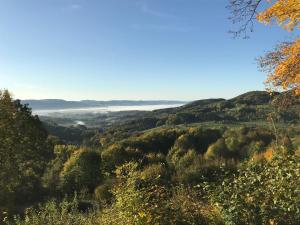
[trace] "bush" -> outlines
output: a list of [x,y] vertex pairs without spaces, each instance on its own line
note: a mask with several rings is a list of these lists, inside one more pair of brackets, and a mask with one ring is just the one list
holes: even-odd
[[78,209],[78,203],[76,195],[73,200],[69,202],[66,198],[62,202],[58,202],[54,200],[49,201],[44,205],[39,205],[38,209],[30,208],[26,209],[25,212],[24,218],[19,216],[15,216],[13,220],[9,221],[6,217],[3,224],[10,225],[39,225],[43,224],[56,225],[94,225],[98,223],[96,221],[97,217],[95,212],[81,213]]
[[233,160],[227,160],[218,158],[211,160],[204,159],[202,156],[197,156],[192,158],[193,154],[187,153],[186,157],[182,158],[186,160],[188,159],[193,161],[187,166],[176,170],[176,175],[175,179],[176,179],[178,183],[182,183],[188,185],[195,185],[204,182],[219,182],[229,173],[233,173],[236,169],[237,162]]
[[169,202],[169,206],[172,210],[174,214],[174,218],[173,221],[170,221],[170,224],[187,225],[191,224],[196,225],[206,224],[209,225],[219,225],[224,224],[220,214],[217,209],[207,203],[203,202],[203,196],[199,195],[199,191],[194,188],[187,187],[187,188],[179,186],[179,187],[174,188],[172,196]]
[[167,181],[168,179],[169,181],[169,172],[165,165],[163,164],[152,164],[147,166],[141,171],[140,175],[141,179],[147,182],[154,183],[162,183]]
[[146,157],[145,161],[147,161],[144,163],[148,164],[163,163],[167,162],[166,161],[166,156],[161,153],[149,153],[145,155],[147,156]]
[[168,193],[165,188],[158,186],[153,186],[149,185],[141,188],[140,172],[138,170],[139,164],[131,162],[120,167],[116,170],[117,179],[117,183],[112,190],[115,200],[111,207],[109,207],[103,210],[100,216],[100,224],[112,225],[116,224],[120,225],[135,224],[162,224],[158,222],[162,219],[161,214],[164,214],[162,206],[165,205],[164,202],[167,198],[164,196]]
[[300,157],[295,155],[286,155],[282,156],[278,155],[269,161],[252,162],[239,170],[238,175],[230,179],[226,179],[220,187],[214,190],[214,198],[215,202],[220,208],[224,219],[227,224],[272,224],[293,225],[300,224],[300,169]]
[[225,154],[229,157],[237,159],[247,159],[253,155],[253,154],[258,153],[264,151],[271,142],[274,137],[271,132],[264,129],[252,129],[245,127],[240,128],[227,130],[223,135],[228,152]]
[[201,154],[205,153],[209,145],[217,141],[221,136],[220,130],[210,129],[194,128],[190,128],[187,133],[184,134],[179,137],[176,141],[174,145],[175,148],[178,148],[184,150],[194,149],[197,153]]
[[109,171],[110,171],[114,170],[116,166],[119,166],[125,162],[128,157],[128,155],[125,150],[124,146],[121,146],[123,145],[116,143],[118,144],[113,144],[108,147],[102,151],[101,156],[102,160],[106,170]]
[[220,138],[218,141],[211,145],[210,145],[208,149],[204,155],[204,158],[207,159],[211,159],[223,157],[225,158],[229,156],[227,147],[223,138]]
[[195,225],[222,224],[219,220],[220,217],[214,209],[201,201],[195,190],[193,192],[189,189],[176,189],[172,191],[171,187],[144,181],[140,179],[142,173],[139,169],[139,164],[131,162],[118,168],[116,172],[118,181],[113,190],[115,200],[111,207],[105,208],[100,215],[99,224],[112,225],[126,225],[130,224],[137,225],[149,224],[176,225]]

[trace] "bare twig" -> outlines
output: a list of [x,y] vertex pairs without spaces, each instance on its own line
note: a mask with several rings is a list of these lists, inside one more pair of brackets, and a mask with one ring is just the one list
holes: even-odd
[[237,30],[234,30],[228,31],[236,37],[243,36],[243,38],[248,38],[248,31],[253,32],[254,24],[254,20],[256,19],[257,11],[258,8],[262,0],[230,0],[230,4],[226,7],[230,10],[231,15],[229,18],[233,23],[234,24],[241,24]]

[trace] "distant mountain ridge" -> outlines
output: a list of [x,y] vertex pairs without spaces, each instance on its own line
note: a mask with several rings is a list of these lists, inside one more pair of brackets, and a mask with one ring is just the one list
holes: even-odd
[[[144,130],[153,128],[164,125],[175,125],[208,122],[221,123],[252,122],[257,122],[262,123],[268,120],[270,113],[274,113],[274,106],[270,103],[288,94],[287,92],[281,93],[275,93],[272,95],[265,91],[251,91],[227,100],[223,98],[198,100],[178,107],[164,109],[160,109],[138,115],[141,117],[132,120],[128,120],[115,125],[114,129],[118,130],[119,129],[129,131]],[[278,121],[285,122],[298,123],[300,120],[300,102],[296,100],[293,105],[286,108],[286,110],[282,111],[276,115]]]
[[[286,98],[291,98],[291,96],[285,96],[289,93],[275,93],[271,94],[264,91],[251,91],[227,100],[222,98],[198,100],[177,107],[171,106],[167,108],[150,111],[115,112],[108,114],[92,114],[72,115],[67,118],[60,115],[53,117],[40,117],[43,121],[55,123],[62,126],[70,126],[76,124],[76,121],[81,121],[88,127],[94,127],[108,129],[125,130],[134,132],[153,128],[165,125],[173,125],[197,123],[208,122],[227,123],[250,122],[256,122],[263,123],[268,120],[270,113],[274,113],[274,109],[275,105],[271,104],[277,99]],[[297,102],[276,114],[278,121],[284,122],[299,123],[300,119],[300,101],[295,101]]]
[[187,101],[165,100],[116,100],[104,101],[88,100],[74,101],[70,101],[59,99],[48,99],[34,100],[31,99],[27,100],[22,100],[21,103],[24,104],[28,104],[31,109],[36,110],[44,110],[61,109],[65,109],[88,108],[97,107],[120,106],[134,106],[155,105],[168,105],[183,104],[187,103]]

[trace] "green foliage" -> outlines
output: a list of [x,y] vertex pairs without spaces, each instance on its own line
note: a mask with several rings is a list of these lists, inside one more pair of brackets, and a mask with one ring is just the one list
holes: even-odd
[[179,186],[174,188],[172,195],[168,203],[171,210],[173,214],[173,220],[169,221],[169,224],[188,225],[199,225],[203,224],[212,225],[220,225],[224,224],[220,214],[217,209],[207,203],[203,201],[203,197],[198,190],[194,188],[188,187]]
[[160,153],[155,153],[151,152],[151,153],[146,154],[145,159],[146,163],[149,164],[163,163],[166,162],[166,156],[164,154]]
[[242,159],[248,158],[254,154],[263,151],[270,144],[274,137],[271,132],[265,129],[252,129],[245,127],[241,127],[237,129],[228,129],[223,135],[227,149],[226,156],[231,158]]
[[138,137],[136,138],[130,138],[124,143],[130,146],[141,150],[144,152],[153,152],[167,154],[169,150],[174,144],[175,141],[181,133],[182,132],[177,129],[162,129],[158,131],[152,131],[146,132]]
[[[119,167],[116,171],[117,178],[118,182],[113,189],[113,193],[115,200],[112,206],[103,210],[100,216],[100,223],[109,225],[110,224],[114,225],[115,224],[125,225],[130,224],[154,224],[163,219],[160,214],[164,214],[163,209],[164,202],[160,200],[166,199],[166,189],[162,187],[158,186],[150,186],[141,187],[140,178],[139,180],[138,164],[132,162]],[[158,198],[159,195],[162,198]]]
[[165,183],[170,179],[170,173],[168,170],[168,169],[165,164],[161,163],[157,164],[152,164],[148,165],[144,168],[143,169],[140,174],[140,178],[148,183],[154,184]]
[[214,129],[190,128],[185,134],[184,134],[179,137],[176,141],[174,145],[175,148],[179,148],[183,150],[187,150],[192,149],[196,150],[198,153],[202,154],[207,150],[208,146],[218,140],[221,136],[220,130]]
[[[196,225],[209,224],[299,224],[299,188],[300,184],[299,169],[299,127],[296,123],[284,132],[287,124],[282,124],[276,136],[276,146],[280,146],[274,156],[273,143],[275,136],[269,131],[267,123],[258,124],[257,120],[264,120],[270,108],[267,104],[272,98],[264,93],[249,93],[230,100],[216,99],[199,101],[174,109],[167,109],[144,113],[128,113],[124,123],[111,126],[110,118],[105,118],[105,129],[99,129],[98,134],[91,138],[96,130],[83,127],[63,128],[51,123],[45,126],[53,135],[49,137],[37,117],[32,117],[30,109],[13,100],[6,91],[0,93],[0,217],[4,215],[7,224],[27,225],[32,224],[103,224],[107,225],[148,224]],[[53,200],[37,207],[24,210],[28,205],[35,205],[39,197],[60,199],[61,196],[74,194],[74,192],[82,192],[81,201]],[[18,207],[21,216],[8,222],[6,211]],[[295,119],[300,112],[296,105],[288,114],[282,115],[282,120]],[[85,210],[92,205],[98,207],[96,211],[84,213],[78,209]],[[198,121],[219,121],[215,122],[187,125]],[[238,123],[234,121],[254,121],[255,123]],[[62,145],[62,143],[76,143],[76,145]],[[56,144],[53,155],[52,143]],[[44,188],[41,194],[41,180]],[[132,116],[140,119],[132,120]]]
[[47,133],[43,128],[41,123],[37,117],[31,115],[31,110],[25,105],[20,104],[20,101],[14,101],[7,91],[0,91],[0,211],[3,210],[15,209],[17,205],[21,205],[33,201],[38,198],[41,191],[40,179],[43,173],[47,163],[51,158],[53,153],[52,146],[47,140]]
[[44,187],[48,190],[51,195],[53,195],[57,194],[60,190],[60,174],[64,167],[65,162],[67,161],[76,150],[78,150],[78,147],[74,145],[55,145],[54,150],[55,158],[50,162],[42,178],[42,180]]
[[65,127],[57,125],[56,123],[44,121],[43,125],[45,128],[52,136],[57,137],[60,143],[69,144],[80,144],[86,142],[93,136],[94,136],[96,132],[92,129],[88,129],[84,126],[75,126]]
[[39,205],[37,209],[33,208],[29,208],[25,210],[24,218],[18,217],[20,216],[15,216],[13,220],[9,221],[7,217],[4,221],[4,224],[9,225],[40,225],[44,224],[51,225],[93,225],[97,224],[97,216],[95,212],[91,212],[83,213],[78,210],[78,201],[75,195],[73,200],[69,202],[66,198],[61,202],[57,202],[56,200],[52,200],[43,205]]
[[[139,164],[131,162],[117,169],[116,173],[118,182],[113,190],[115,201],[111,207],[104,209],[100,215],[100,224],[116,224],[125,225],[130,224],[135,225],[154,224],[191,225],[222,224],[219,214],[210,206],[200,201],[200,197],[197,192],[190,189],[176,188],[172,191],[170,187],[153,183],[144,182],[145,171],[149,172],[149,167],[142,171],[139,170]],[[154,171],[152,167],[150,171]]]
[[195,164],[199,162],[195,162],[199,157],[195,150],[189,150],[183,155],[182,155],[175,164],[176,171],[177,170],[185,170],[185,169],[193,164]]
[[125,163],[133,160],[136,161],[144,161],[144,163],[148,163],[152,160],[156,160],[160,161],[164,160],[164,154],[167,154],[169,150],[180,133],[177,129],[164,129],[159,131],[151,131],[141,134],[138,136],[133,136],[127,139],[125,139],[119,142],[114,142],[109,144],[102,149],[101,155],[103,162],[105,170],[109,173],[117,167]]
[[94,189],[101,181],[101,158],[99,153],[95,151],[86,149],[80,149],[75,151],[64,165],[64,167],[60,175],[61,177],[61,181],[62,189],[67,193],[72,193],[75,191],[80,191],[86,188],[90,192],[94,191]]
[[177,114],[173,114],[169,116],[168,117],[168,118],[166,122],[167,125],[175,125],[187,123],[191,123],[196,121],[195,115],[190,113],[175,113]]
[[111,171],[115,169],[115,167],[120,165],[126,162],[127,159],[129,158],[124,146],[120,143],[116,143],[114,144],[113,144],[104,149],[101,153],[101,157],[104,164],[105,168],[107,171]]
[[212,160],[208,160],[204,158],[200,155],[196,155],[193,151],[190,150],[180,159],[177,165],[175,165],[175,174],[172,180],[188,185],[195,185],[204,182],[219,182],[225,177],[227,173],[232,173],[236,170],[237,162],[231,160],[227,160],[220,158],[216,158]]
[[[66,117],[40,117],[46,123],[46,127],[50,134],[57,136],[65,143],[74,143],[78,144],[83,142],[87,143],[93,133],[95,136],[90,144],[98,144],[101,137],[109,141],[118,141],[128,137],[137,132],[143,131],[157,127],[162,126],[166,124],[172,126],[181,124],[184,125],[195,123],[211,122],[212,123],[223,123],[250,122],[254,122],[258,124],[265,123],[269,113],[273,110],[270,102],[285,94],[276,93],[271,97],[268,92],[260,91],[256,92],[249,92],[235,98],[229,100],[221,99],[210,99],[195,101],[177,108],[162,109],[151,112],[114,112],[103,115],[97,114],[74,115]],[[279,122],[289,123],[293,122],[298,123],[300,118],[299,115],[300,106],[298,101],[293,107],[286,108],[285,111],[280,113],[279,118]],[[94,128],[96,124],[99,129],[99,133],[96,132],[96,129],[85,130],[84,127],[74,127],[64,128],[74,124],[77,120],[86,122],[87,127]]]
[[257,163],[253,162],[244,166],[243,168],[239,170],[238,175],[232,178],[224,180],[223,184],[215,189],[213,194],[215,203],[219,206],[226,224],[282,224],[286,225],[291,224],[295,225],[300,223],[300,188],[300,175],[299,171],[300,165],[300,160],[299,156],[291,155],[286,155],[282,156],[278,155],[270,161],[264,161]]
[[210,145],[205,154],[204,157],[209,160],[210,159],[221,158],[221,157],[225,158],[229,158],[230,156],[226,145],[225,140],[224,138],[220,138],[220,139],[211,145]]

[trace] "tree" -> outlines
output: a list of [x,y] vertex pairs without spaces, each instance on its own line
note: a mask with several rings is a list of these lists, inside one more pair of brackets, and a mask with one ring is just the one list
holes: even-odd
[[[254,22],[256,19],[260,22],[267,24],[273,23],[274,21],[288,30],[292,30],[299,24],[300,10],[299,1],[297,0],[240,0],[229,0],[229,4],[227,8],[229,9],[231,14],[230,18],[234,24],[240,24],[237,30],[231,32],[236,36],[244,34],[244,37],[248,37],[247,35],[248,31],[253,32]],[[268,7],[264,2],[267,2],[272,5]]]
[[293,30],[300,22],[300,5],[299,0],[278,0],[276,1],[272,1],[275,3],[270,7],[268,8],[264,11],[258,14],[257,19],[261,22],[268,24],[274,20],[280,25],[282,25],[285,29],[289,30]]
[[[300,38],[298,38],[293,42],[280,44],[275,51],[269,53],[264,57],[259,60],[260,65],[263,69],[265,68],[269,71],[269,76],[266,83],[276,88],[281,88],[285,90],[293,89],[295,96],[300,96]],[[285,29],[290,31],[297,27],[300,29],[299,22],[300,24],[300,4],[299,0],[277,0],[272,6],[268,8],[264,11],[258,14],[257,20],[266,24],[269,24],[273,21],[275,21]]]
[[229,32],[231,33],[236,37],[244,34],[244,38],[248,38],[248,34],[247,36],[248,31],[253,32],[254,22],[260,3],[261,4],[262,0],[229,0],[230,4],[229,2],[228,8],[230,11],[231,16],[228,18],[235,24],[241,24],[237,30],[231,31]]
[[[266,24],[272,24],[276,22],[286,30],[291,31],[296,27],[300,30],[300,5],[299,0],[280,0],[268,1],[271,5],[260,12],[258,12],[259,6],[265,6],[262,0],[230,0],[229,8],[231,9],[232,18],[233,22],[242,22],[242,26],[233,34],[237,35],[244,33],[246,37],[248,30],[252,31],[254,22],[255,18],[260,22]],[[300,96],[300,38],[298,37],[292,42],[280,44],[274,51],[268,53],[259,59],[259,66],[264,70],[268,72],[268,78],[265,83],[269,86],[269,90],[279,89],[284,90],[292,90],[296,96]]]
[[291,90],[296,96],[300,96],[300,37],[294,42],[283,43],[277,46],[275,50],[268,53],[263,57],[259,58],[259,67],[264,71],[268,72],[268,78],[266,81],[269,90],[278,89],[287,90]]
[[94,190],[101,181],[101,157],[99,153],[95,151],[86,149],[79,149],[71,155],[69,159],[64,165],[63,171],[61,172],[61,176],[62,188],[68,193],[72,193],[76,191],[81,191],[85,189],[92,193]]
[[33,200],[33,193],[38,196],[36,193],[40,186],[40,179],[43,173],[48,160],[51,159],[53,152],[52,146],[47,142],[47,133],[43,127],[42,124],[37,116],[32,116],[31,111],[26,105],[22,105],[19,100],[13,100],[9,92],[5,90],[0,92],[0,211],[2,209],[6,210],[14,208],[17,206]]

